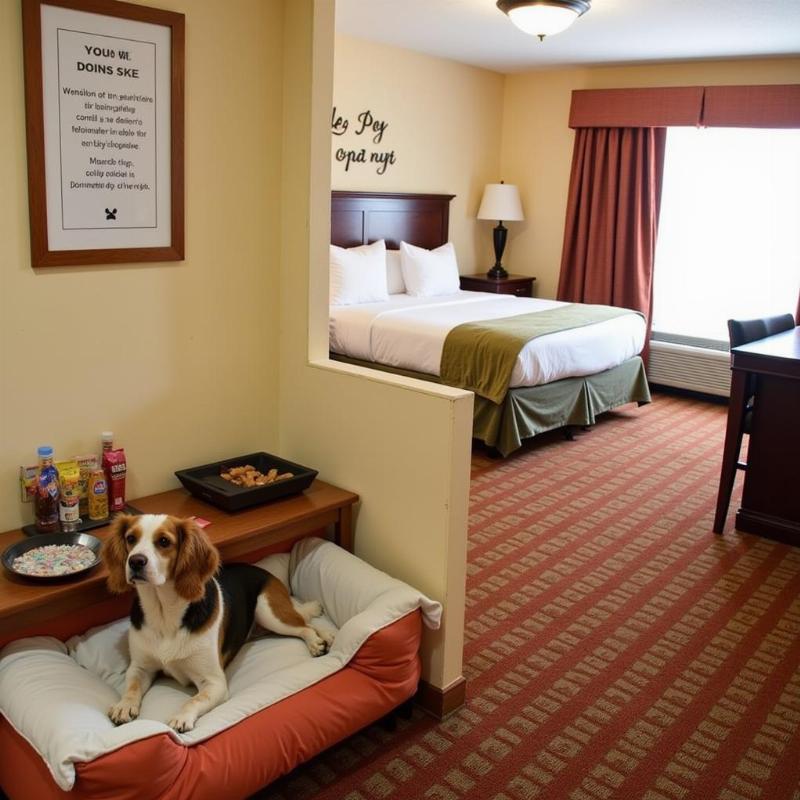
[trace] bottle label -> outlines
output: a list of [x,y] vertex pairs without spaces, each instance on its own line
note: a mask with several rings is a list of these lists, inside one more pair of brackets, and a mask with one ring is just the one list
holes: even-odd
[[106,494],[107,490],[106,484],[104,480],[98,480],[93,483],[91,488],[92,492],[96,495],[101,495]]
[[66,503],[62,502],[60,505],[59,514],[61,521],[66,522],[78,522],[80,519],[79,507],[78,503]]
[[58,485],[56,481],[51,481],[43,486],[44,492],[53,498],[57,498],[59,494],[59,490]]

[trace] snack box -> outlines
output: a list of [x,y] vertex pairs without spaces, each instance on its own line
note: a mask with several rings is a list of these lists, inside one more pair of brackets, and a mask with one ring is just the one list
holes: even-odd
[[[223,510],[231,512],[276,500],[285,496],[302,492],[309,487],[317,475],[318,471],[280,458],[265,452],[257,452],[203,465],[176,471],[175,475],[191,494]],[[222,478],[221,474],[235,467],[240,467],[249,464],[264,475],[274,468],[280,473],[293,472],[293,477],[261,486],[245,487],[238,486]]]

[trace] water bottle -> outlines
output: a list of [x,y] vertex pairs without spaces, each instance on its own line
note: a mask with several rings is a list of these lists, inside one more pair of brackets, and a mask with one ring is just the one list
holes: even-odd
[[58,473],[53,463],[53,448],[49,446],[38,447],[39,468],[35,486],[34,508],[35,512],[35,524],[38,531],[43,533],[59,531],[59,496]]

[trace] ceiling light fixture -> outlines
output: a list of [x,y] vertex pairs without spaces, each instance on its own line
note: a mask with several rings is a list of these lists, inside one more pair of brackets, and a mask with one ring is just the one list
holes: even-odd
[[538,36],[540,40],[544,40],[545,36],[552,35],[563,31],[590,8],[590,0],[497,0],[497,7],[506,14],[517,27],[526,33]]

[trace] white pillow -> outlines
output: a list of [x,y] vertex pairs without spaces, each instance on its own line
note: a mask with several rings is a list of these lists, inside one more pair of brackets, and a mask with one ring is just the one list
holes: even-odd
[[401,294],[406,292],[406,286],[403,277],[401,266],[401,256],[399,250],[386,250],[386,257],[387,281],[388,292],[390,295],[395,294]]
[[385,301],[388,299],[385,240],[379,240],[371,244],[346,249],[330,244],[330,255],[329,300],[330,304],[336,306]]
[[400,247],[402,272],[407,294],[414,296],[432,296],[455,293],[460,289],[458,268],[453,244],[449,242],[433,250],[428,250],[401,242]]

